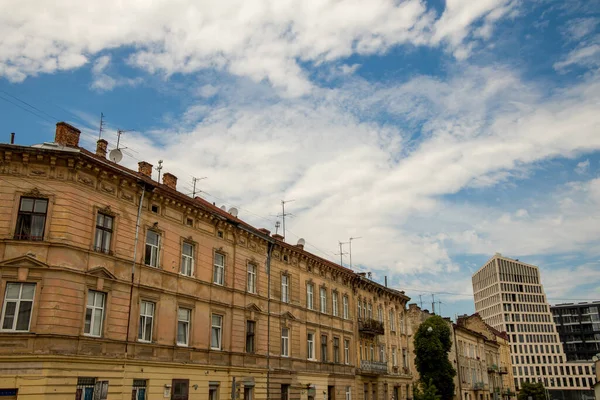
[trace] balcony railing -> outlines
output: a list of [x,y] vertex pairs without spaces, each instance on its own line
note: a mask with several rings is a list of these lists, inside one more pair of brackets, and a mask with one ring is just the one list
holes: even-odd
[[388,371],[387,367],[387,363],[383,362],[378,362],[365,360],[361,360],[361,365],[360,363],[361,371],[361,372],[365,373],[376,374],[387,374]]
[[498,373],[501,374],[506,374],[508,373],[507,369],[508,368],[504,366],[500,366],[498,370]]
[[483,390],[484,388],[484,383],[482,382],[475,382],[473,386],[473,389],[476,390]]
[[372,335],[384,335],[384,326],[383,322],[380,322],[376,320],[370,319],[359,319],[358,324],[359,332]]
[[497,365],[495,364],[491,364],[493,365],[488,365],[487,369],[488,371],[488,373],[494,373],[498,372],[499,369]]

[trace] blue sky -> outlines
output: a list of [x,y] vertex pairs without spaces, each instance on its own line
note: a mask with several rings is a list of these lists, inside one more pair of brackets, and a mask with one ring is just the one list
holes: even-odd
[[438,0],[306,1],[225,1],[200,3],[190,0],[126,4],[113,0],[95,3],[58,0],[40,10],[40,0],[21,0],[18,5],[0,4],[0,129],[6,139],[15,131],[19,145],[52,140],[55,121],[63,119],[83,129],[82,145],[93,149],[101,111],[107,116],[104,136],[114,148],[117,129],[131,130],[121,137],[127,153],[123,162],[133,168],[139,160],[164,161],[164,170],[179,176],[178,190],[191,192],[192,177],[208,177],[198,185],[207,200],[240,208],[240,217],[256,225],[273,230],[281,199],[295,199],[288,206],[294,217],[287,221],[289,243],[305,237],[308,251],[339,261],[337,242],[360,236],[353,244],[353,267],[372,272],[378,281],[388,275],[390,283],[430,307],[432,292],[442,301],[442,313],[449,316],[474,312],[470,277],[495,251],[541,266],[546,290],[552,302],[599,298],[600,289],[600,1]]

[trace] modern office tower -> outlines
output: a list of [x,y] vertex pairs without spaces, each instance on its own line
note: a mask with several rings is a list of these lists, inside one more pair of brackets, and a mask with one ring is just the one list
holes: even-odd
[[573,303],[558,304],[551,307],[552,314],[568,361],[591,361],[594,356],[600,353],[600,301],[573,304]]
[[473,275],[472,280],[476,312],[491,326],[497,330],[507,332],[511,345],[512,361],[515,385],[518,391],[524,382],[543,382],[548,392],[548,396],[554,399],[593,399],[593,387],[595,380],[592,364],[583,362],[567,362],[542,284],[538,267],[505,257],[497,253],[489,260]]

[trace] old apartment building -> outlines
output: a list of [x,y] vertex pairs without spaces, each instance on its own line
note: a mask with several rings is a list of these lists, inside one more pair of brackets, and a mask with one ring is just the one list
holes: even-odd
[[497,253],[473,275],[472,280],[476,310],[486,323],[498,330],[507,332],[511,348],[511,354],[515,388],[519,389],[523,382],[542,382],[547,389],[549,397],[560,399],[586,399],[593,396],[593,388],[595,380],[592,362],[568,362],[542,285],[538,267],[505,257]]
[[54,142],[31,146],[0,144],[0,388],[5,399],[65,399],[88,400],[119,399],[295,399],[299,400],[406,399],[412,397],[411,370],[405,312],[407,296],[306,251],[302,240],[293,246],[265,229],[257,229],[238,218],[236,209],[225,210],[200,198],[191,198],[176,191],[177,177],[166,172],[161,183],[152,180],[152,165],[141,161],[137,172],[106,159],[107,142],[99,139],[95,153],[79,147],[79,130],[65,123],[58,123]]

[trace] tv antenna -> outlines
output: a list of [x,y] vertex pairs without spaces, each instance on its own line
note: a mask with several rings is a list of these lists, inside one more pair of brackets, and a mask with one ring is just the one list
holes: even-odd
[[193,177],[193,188],[192,197],[195,198],[196,190],[196,183],[197,181],[207,179],[207,177],[203,177],[199,178]]
[[441,311],[441,304],[444,303],[440,300],[437,301],[438,307],[438,312],[441,317],[442,312]]
[[102,134],[104,126],[104,116],[102,112],[101,113],[100,123],[99,130],[99,139],[103,138],[102,137]]
[[422,294],[419,294],[419,300],[421,311],[423,308]]
[[340,253],[335,255],[340,255],[340,265],[343,266],[343,256],[349,253],[343,251],[343,246],[344,244],[348,244],[348,242],[344,242],[338,241],[339,246],[340,250]]
[[275,234],[278,234],[278,229],[279,229],[281,225],[280,221],[276,221],[275,224]]
[[355,240],[363,238],[361,237],[350,237],[349,240],[348,245],[349,243],[349,265],[351,269],[352,267],[352,240]]
[[162,167],[163,160],[159,160],[158,163],[157,167],[154,168],[158,171],[158,182],[160,182],[160,178]]
[[285,217],[289,215],[289,216],[293,216],[293,214],[291,213],[286,213],[285,210],[285,204],[291,202],[296,201],[293,199],[291,200],[281,200],[282,210],[282,214],[280,215],[282,218],[282,234],[284,242],[285,242],[285,232],[286,234],[285,225]]
[[432,295],[432,314],[435,314],[435,298],[433,292]]
[[[119,149],[120,138],[122,134],[127,132],[131,132],[134,130],[125,130],[117,129],[117,141],[116,148]],[[126,149],[126,146],[125,148],[122,149]]]

